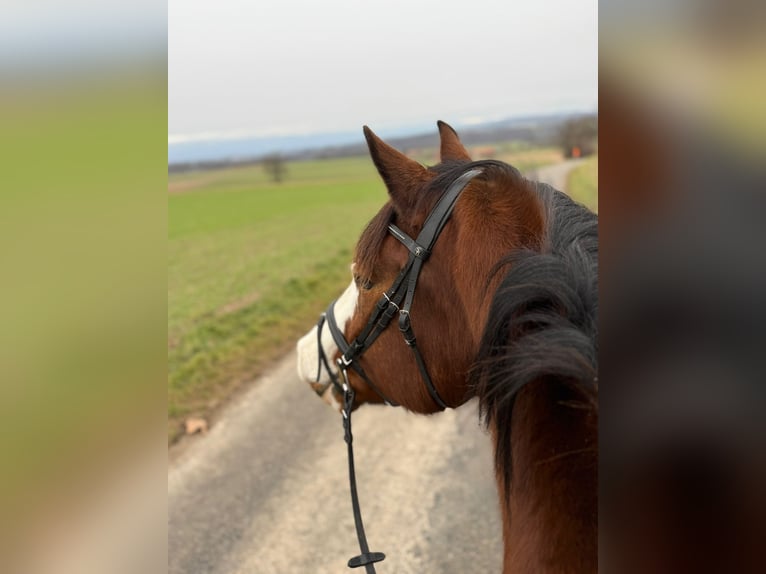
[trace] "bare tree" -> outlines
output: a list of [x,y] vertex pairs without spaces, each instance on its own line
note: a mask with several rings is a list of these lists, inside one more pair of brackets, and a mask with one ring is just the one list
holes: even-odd
[[274,182],[279,183],[284,179],[287,171],[285,159],[278,153],[274,153],[263,158],[262,163],[264,169]]
[[598,126],[597,116],[585,116],[567,121],[562,127],[560,133],[560,141],[565,157],[569,158],[585,156],[595,153],[597,148]]

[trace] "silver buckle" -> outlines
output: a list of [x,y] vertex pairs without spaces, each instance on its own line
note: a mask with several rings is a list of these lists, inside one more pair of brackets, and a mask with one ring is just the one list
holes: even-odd
[[337,359],[337,364],[339,368],[339,371],[343,377],[343,381],[342,388],[345,393],[349,390],[349,383],[346,366],[351,363],[346,364],[343,360],[343,356]]
[[396,310],[397,311],[401,310],[400,309],[398,305],[391,300],[387,293],[384,292],[383,295],[385,299],[389,302],[389,304],[394,306]]

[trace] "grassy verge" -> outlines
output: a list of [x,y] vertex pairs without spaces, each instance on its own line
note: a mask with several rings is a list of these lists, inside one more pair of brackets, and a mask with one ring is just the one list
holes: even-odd
[[571,171],[569,175],[568,186],[568,194],[573,198],[597,212],[598,210],[598,157],[594,156],[587,159]]

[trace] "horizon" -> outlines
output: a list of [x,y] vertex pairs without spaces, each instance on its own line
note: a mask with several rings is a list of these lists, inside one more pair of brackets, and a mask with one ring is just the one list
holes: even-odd
[[[250,130],[242,128],[184,133],[168,133],[168,146],[181,145],[185,143],[198,142],[231,141],[243,139],[278,137],[307,136],[346,130],[319,130],[271,127],[266,129],[258,130]],[[561,106],[554,108],[547,108],[533,109],[523,112],[503,114],[480,114],[464,115],[452,121],[442,120],[455,127],[468,127],[500,121],[515,120],[520,120],[531,117],[584,113],[597,113],[597,100],[589,105],[581,106]],[[416,121],[405,124],[390,123],[382,127],[381,131],[399,131],[409,129],[418,129],[430,120],[418,119]]]
[[[364,143],[361,124],[357,130],[331,131],[304,133],[278,133],[260,135],[243,131],[235,132],[213,132],[184,138],[168,136],[168,165],[203,162],[232,161],[255,159],[271,154],[291,154],[331,147],[341,147]],[[457,130],[464,132],[486,129],[494,124],[507,123],[523,123],[527,121],[582,115],[598,114],[598,108],[595,103],[592,107],[576,109],[565,109],[500,117],[480,116],[469,116],[453,122],[439,117],[431,121],[426,121],[390,127],[369,126],[384,139],[394,139],[420,136],[436,130],[436,120],[440,119],[448,123]]]

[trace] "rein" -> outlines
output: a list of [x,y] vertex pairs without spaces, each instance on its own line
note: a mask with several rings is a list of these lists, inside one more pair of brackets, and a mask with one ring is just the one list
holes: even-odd
[[[471,169],[456,178],[441,197],[425,221],[422,229],[415,241],[394,224],[388,226],[389,232],[409,250],[408,260],[391,286],[378,301],[365,327],[350,345],[337,323],[334,312],[335,300],[330,304],[326,312],[322,314],[317,325],[317,340],[319,355],[317,382],[320,378],[322,366],[326,369],[336,391],[343,396],[343,416],[344,438],[347,443],[350,487],[355,524],[361,554],[350,559],[348,563],[349,568],[365,567],[367,574],[375,574],[374,563],[384,560],[385,554],[378,552],[370,552],[365,535],[357,493],[353,452],[353,439],[351,429],[351,413],[354,405],[355,393],[348,380],[348,369],[352,368],[387,405],[399,406],[386,397],[367,375],[357,361],[388,326],[395,314],[399,313],[398,326],[406,344],[413,351],[417,365],[429,394],[441,411],[449,407],[436,390],[417,345],[411,322],[410,313],[419,274],[443,228],[448,220],[461,193],[471,180],[481,173],[481,169]],[[322,328],[326,323],[341,355],[336,362],[342,381],[330,366],[321,342]]]

